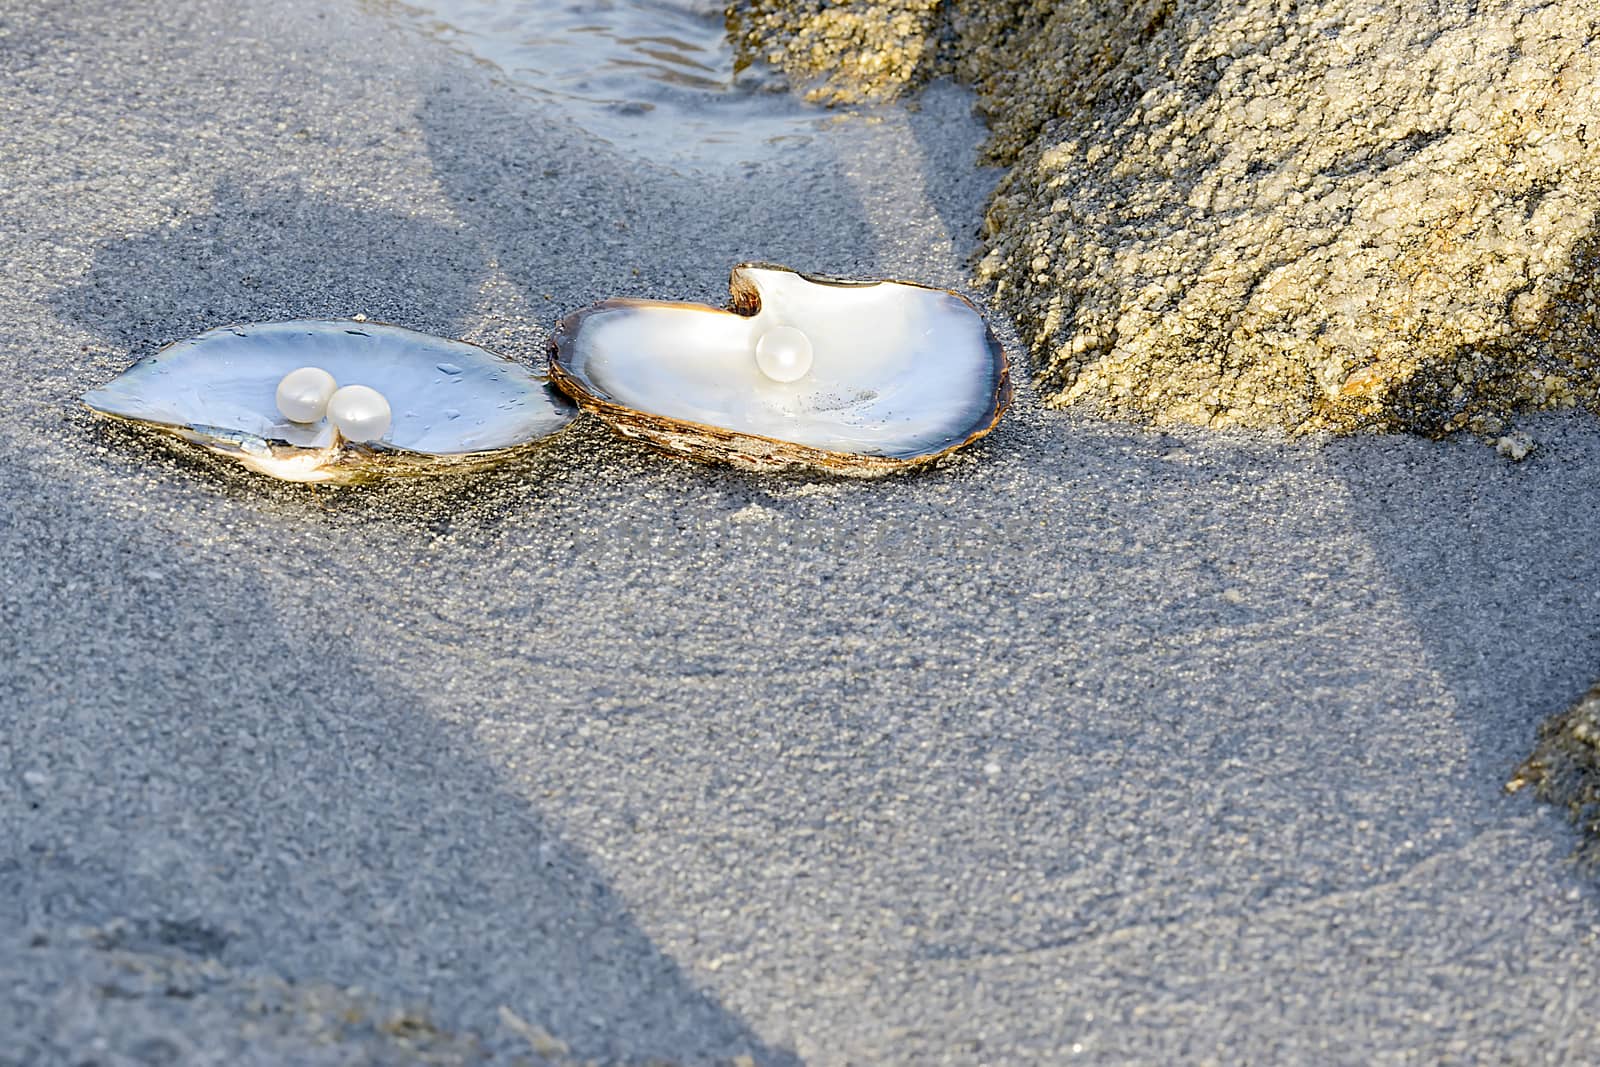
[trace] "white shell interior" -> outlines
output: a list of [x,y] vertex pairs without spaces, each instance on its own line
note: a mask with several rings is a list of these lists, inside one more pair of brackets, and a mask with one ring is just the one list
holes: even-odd
[[[561,355],[563,365],[599,395],[638,411],[839,452],[908,457],[939,451],[968,437],[992,412],[1001,366],[982,319],[967,301],[944,291],[891,282],[858,285],[815,282],[783,269],[744,267],[737,272],[760,293],[760,310],[749,317],[691,304],[620,304],[588,312]],[[791,384],[776,381],[761,372],[755,360],[755,345],[766,331],[778,325],[800,328],[812,342],[813,361],[809,372]]]
[[333,442],[333,430],[326,418],[311,424],[290,423],[276,407],[276,386],[289,371],[308,365],[327,369],[341,386],[361,384],[379,390],[389,402],[393,422],[379,444],[426,454],[451,455],[505,448],[543,437],[564,426],[575,415],[572,405],[528,370],[477,347],[392,326],[350,321],[307,320],[220,328],[169,346],[83,398],[90,407],[105,413],[170,426],[248,435],[301,447],[322,448]]

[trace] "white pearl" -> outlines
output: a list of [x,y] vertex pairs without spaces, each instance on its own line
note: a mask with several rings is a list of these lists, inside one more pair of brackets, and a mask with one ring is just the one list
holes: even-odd
[[298,423],[316,423],[324,417],[330,398],[337,388],[335,378],[323,368],[307,366],[289,372],[278,384],[276,392],[276,406],[287,420]]
[[392,416],[390,405],[379,391],[363,385],[348,385],[338,389],[328,401],[327,416],[345,439],[354,442],[368,442],[378,440],[389,430]]
[[813,363],[813,349],[809,338],[799,329],[789,326],[776,326],[765,332],[759,339],[755,347],[755,358],[760,371],[772,380],[786,383],[796,381],[808,373]]

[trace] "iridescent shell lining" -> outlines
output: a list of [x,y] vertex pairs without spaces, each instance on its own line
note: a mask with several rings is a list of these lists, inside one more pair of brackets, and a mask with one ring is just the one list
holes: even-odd
[[[296,481],[351,482],[389,474],[424,474],[484,466],[564,429],[576,413],[569,401],[528,369],[477,346],[387,325],[356,321],[304,320],[220,328],[168,346],[82,398],[92,410],[169,432],[273,476]],[[326,418],[310,425],[288,422],[276,408],[276,384],[292,369],[309,365],[323,367],[342,384],[366,384],[385,394],[393,412],[393,424],[382,440],[361,446],[339,440]]]
[[[756,469],[816,466],[844,474],[873,476],[928,463],[984,435],[995,425],[1011,397],[1004,351],[970,301],[949,291],[901,282],[859,282],[810,276],[779,267],[743,265],[733,270],[731,311],[695,304],[613,299],[569,315],[559,325],[552,346],[551,381],[621,434],[690,458],[721,460]],[[791,384],[762,375],[753,357],[757,340],[775,326],[795,326],[811,340],[814,357],[809,373]]]

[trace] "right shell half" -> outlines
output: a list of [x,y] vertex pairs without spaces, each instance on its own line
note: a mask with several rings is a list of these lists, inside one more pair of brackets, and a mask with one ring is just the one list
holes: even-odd
[[612,299],[574,313],[560,322],[552,346],[551,381],[626,437],[637,438],[671,453],[765,470],[815,466],[845,475],[874,476],[928,463],[984,435],[994,426],[1011,398],[1005,351],[970,301],[950,291],[901,282],[835,280],[771,266],[741,265],[731,272],[731,311],[695,304]]

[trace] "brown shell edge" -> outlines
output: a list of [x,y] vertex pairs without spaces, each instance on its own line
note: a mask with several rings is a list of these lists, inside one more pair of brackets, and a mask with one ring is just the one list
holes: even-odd
[[[304,447],[262,440],[275,460],[328,453],[328,461],[318,468],[329,475],[324,478],[305,481],[301,484],[358,485],[395,477],[415,478],[477,472],[537,451],[555,441],[576,422],[573,418],[560,428],[545,436],[500,449],[454,454],[433,454],[393,448],[376,449],[348,441],[335,450]],[[207,435],[194,427],[160,423],[105,412],[85,405],[92,416],[176,440],[211,454],[240,462],[256,473],[275,477],[250,465],[251,452]]]
[[[1009,358],[993,330],[971,299],[957,291],[892,279],[855,280],[808,273],[777,265],[753,262],[736,265],[730,275],[731,304],[727,310],[703,304],[629,298],[610,298],[568,314],[560,320],[549,344],[549,380],[583,409],[603,420],[618,436],[643,443],[669,455],[705,462],[723,462],[747,470],[770,472],[810,468],[849,477],[877,478],[930,465],[987,435],[998,423],[1012,400]],[[966,437],[937,452],[903,458],[834,451],[635,410],[593,392],[562,363],[562,349],[591,314],[620,307],[679,307],[749,316],[759,309],[759,294],[744,276],[749,268],[786,271],[818,284],[861,288],[887,282],[947,293],[968,305],[984,324],[987,344],[1000,369],[987,417]]]

